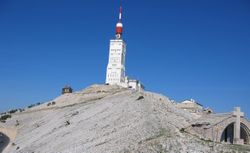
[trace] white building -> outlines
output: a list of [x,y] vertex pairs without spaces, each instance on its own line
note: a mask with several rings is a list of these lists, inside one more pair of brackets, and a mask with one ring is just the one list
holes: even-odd
[[111,39],[110,41],[109,54],[109,59],[107,67],[106,78],[106,84],[113,85],[118,85],[127,88],[131,88],[137,90],[144,89],[144,86],[137,80],[132,80],[128,78],[130,77],[126,77],[125,72],[125,64],[126,48],[126,44],[124,40],[122,38],[123,27],[122,20],[122,7],[120,7],[119,20],[119,21],[116,26],[116,35],[115,39]]
[[111,84],[118,84],[124,82],[125,82],[125,62],[126,46],[125,42],[121,39],[116,39],[114,40],[110,40],[109,58],[109,60],[107,68],[106,79],[106,83]]
[[139,82],[141,81],[130,79],[127,77],[125,77],[125,83],[126,87],[131,88],[136,90],[140,90],[146,88]]

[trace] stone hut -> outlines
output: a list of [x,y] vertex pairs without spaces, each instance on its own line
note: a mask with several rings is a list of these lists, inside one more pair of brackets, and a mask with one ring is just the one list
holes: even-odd
[[62,88],[62,94],[71,93],[73,92],[73,89],[69,86],[64,86],[66,87]]
[[182,102],[177,104],[177,108],[179,108],[187,111],[193,114],[201,114],[203,111],[203,105],[199,104],[199,103],[192,99],[190,100],[186,100]]

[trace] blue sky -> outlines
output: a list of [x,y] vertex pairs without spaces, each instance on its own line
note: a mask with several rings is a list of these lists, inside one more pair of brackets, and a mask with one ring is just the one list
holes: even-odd
[[[249,117],[250,111],[250,11],[250,0],[177,0],[173,1],[163,0],[130,1],[124,0],[123,4],[124,10],[123,20],[124,26],[124,38],[127,43],[126,74],[142,81],[148,90],[161,93],[177,101],[193,98],[204,105],[212,108],[217,112],[225,112],[232,111],[234,106],[241,106],[243,110]],[[76,90],[80,90],[92,84],[99,83],[104,83],[108,56],[109,40],[114,37],[115,26],[118,16],[119,0],[75,0],[71,1],[61,0],[44,0],[40,1],[28,0],[0,0],[0,111],[27,106],[34,103],[48,101],[60,95],[61,89],[64,85],[69,84]]]

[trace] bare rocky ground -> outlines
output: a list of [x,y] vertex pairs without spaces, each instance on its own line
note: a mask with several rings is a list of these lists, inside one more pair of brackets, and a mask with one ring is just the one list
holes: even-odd
[[5,123],[0,123],[0,127],[5,128],[16,128],[18,132],[3,153],[235,153],[250,152],[250,146],[242,146],[222,144],[203,140],[181,130],[188,126],[196,117],[189,113],[176,108],[174,104],[166,97],[161,95],[149,92],[140,92],[122,88],[116,86],[94,85],[84,90],[70,94],[65,94],[51,101],[35,107],[28,109],[20,113],[16,113]]

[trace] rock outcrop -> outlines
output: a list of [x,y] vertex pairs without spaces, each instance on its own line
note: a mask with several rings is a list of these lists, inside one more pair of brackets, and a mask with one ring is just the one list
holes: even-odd
[[250,152],[249,146],[238,146],[222,144],[204,140],[185,132],[185,128],[191,125],[196,118],[195,116],[183,110],[179,109],[166,97],[162,95],[145,91],[141,92],[116,86],[94,85],[84,90],[69,94],[65,94],[51,101],[15,114],[4,123],[0,123],[0,126],[6,128],[15,127],[17,131],[15,139],[10,141],[10,146],[4,150],[4,153],[98,153],[162,153],[166,152],[179,153],[228,152]]

